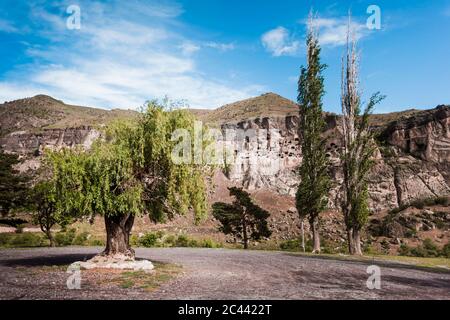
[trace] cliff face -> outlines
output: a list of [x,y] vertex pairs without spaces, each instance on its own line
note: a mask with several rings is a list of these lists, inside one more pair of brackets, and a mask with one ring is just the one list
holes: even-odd
[[[376,164],[370,177],[370,207],[375,212],[391,209],[418,199],[441,196],[450,194],[449,178],[450,150],[450,106],[441,106],[436,109],[422,112],[377,128],[379,136],[379,146],[376,156]],[[228,176],[234,183],[243,185],[251,190],[266,188],[278,193],[294,197],[298,183],[296,171],[302,160],[301,143],[297,133],[299,122],[298,116],[287,116],[260,117],[231,124],[222,124],[222,130],[232,130],[248,132],[235,150],[235,162],[229,166]],[[332,165],[330,169],[334,184],[329,199],[329,208],[338,208],[340,194],[339,185],[342,180],[339,155],[341,130],[339,116],[327,115],[326,119],[327,123],[327,151]],[[229,139],[225,138],[227,144],[237,145]]]

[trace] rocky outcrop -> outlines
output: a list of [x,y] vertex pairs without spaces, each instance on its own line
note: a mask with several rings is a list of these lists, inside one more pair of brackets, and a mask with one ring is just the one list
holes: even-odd
[[[441,196],[450,194],[449,178],[450,174],[450,106],[440,106],[436,109],[421,112],[411,117],[397,121],[377,129],[379,136],[379,148],[376,154],[376,164],[371,174],[369,188],[371,209],[376,212],[394,208],[418,199]],[[227,169],[229,179],[251,190],[267,188],[281,194],[295,196],[298,180],[296,171],[302,160],[301,145],[298,133],[299,120],[297,116],[290,116],[261,117],[250,119],[233,124],[222,124],[226,146],[231,147],[234,159]],[[326,115],[327,129],[325,133],[327,140],[327,149],[331,165],[330,171],[333,179],[333,187],[330,193],[329,204],[330,209],[339,207],[339,185],[342,180],[339,155],[340,143],[340,120],[338,116]],[[238,132],[233,135],[227,134],[226,131]]]
[[64,147],[73,147],[79,145],[87,149],[89,149],[94,141],[100,136],[100,132],[90,127],[81,127],[77,128],[55,129],[46,129],[39,133],[35,133],[23,131],[18,131],[8,134],[0,139],[0,146],[5,152],[18,154],[23,162],[16,167],[20,172],[33,171],[37,170],[40,166],[40,157],[43,153],[45,149],[57,150]]

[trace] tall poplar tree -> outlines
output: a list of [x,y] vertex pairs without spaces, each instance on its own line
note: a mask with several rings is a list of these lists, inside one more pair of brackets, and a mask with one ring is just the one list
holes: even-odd
[[325,210],[327,203],[327,197],[330,186],[330,181],[328,171],[328,159],[326,155],[326,146],[322,134],[326,127],[322,112],[322,98],[324,94],[324,79],[322,73],[327,66],[321,63],[320,57],[321,49],[319,45],[317,31],[314,27],[313,23],[312,14],[309,18],[307,41],[307,66],[301,68],[301,73],[298,85],[298,103],[300,110],[300,118],[299,133],[302,143],[302,151],[303,159],[299,171],[301,181],[296,196],[296,207],[301,219],[306,217],[309,222],[313,236],[313,253],[320,253],[319,214]]
[[376,146],[369,125],[369,116],[372,112],[376,104],[385,98],[378,93],[373,95],[361,116],[361,104],[358,75],[359,71],[358,68],[359,58],[356,49],[356,40],[354,34],[352,37],[350,28],[351,22],[349,18],[347,37],[347,48],[345,57],[342,63],[342,86],[341,101],[343,117],[343,147],[341,153],[341,158],[344,176],[342,189],[343,199],[341,205],[347,230],[348,248],[350,254],[362,255],[361,242],[361,231],[367,222],[370,213],[368,205],[368,175],[374,163],[373,156]]

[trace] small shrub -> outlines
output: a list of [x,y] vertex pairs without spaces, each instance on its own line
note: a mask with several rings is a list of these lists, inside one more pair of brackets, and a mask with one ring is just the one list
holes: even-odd
[[0,233],[0,246],[7,246],[9,244],[11,237],[9,233]]
[[408,238],[412,238],[416,236],[417,235],[417,231],[414,229],[408,229],[405,233],[405,237]]
[[155,247],[159,239],[158,234],[152,232],[148,232],[150,233],[147,233],[139,239],[139,243],[144,247],[150,248],[151,247]]
[[203,239],[201,242],[201,247],[206,248],[219,248],[223,246],[221,244],[216,242],[211,239]]
[[61,231],[57,233],[56,234],[54,239],[57,246],[67,246],[72,245],[76,235],[76,229],[72,229],[74,228],[71,229],[67,231]]
[[450,260],[450,242],[446,244],[442,249],[440,255],[446,258],[449,258]]
[[43,245],[43,238],[38,234],[34,233],[30,233],[26,232],[28,233],[17,234],[10,240],[9,244],[14,247],[37,247]]
[[404,244],[401,244],[400,249],[399,247],[398,254],[401,256],[410,256],[411,254],[411,249],[408,245]]
[[74,245],[78,245],[80,246],[85,245],[88,239],[89,233],[87,232],[83,232],[77,235],[76,235],[72,243]]
[[93,246],[104,246],[105,244],[104,240],[96,239],[90,239],[88,243],[88,245]]
[[184,235],[185,234],[180,234],[177,239],[176,242],[176,246],[179,247],[188,247],[189,245],[189,240],[188,236]]
[[163,244],[165,246],[171,247],[175,247],[176,246],[177,238],[173,235],[169,235],[165,237]]
[[138,246],[139,244],[139,238],[135,235],[133,235],[135,234],[131,235],[129,241],[131,246]]
[[426,252],[426,255],[429,257],[438,257],[439,255],[439,250],[437,246],[432,240],[427,238],[428,239],[425,239],[422,245]]
[[300,250],[301,246],[300,241],[297,239],[292,239],[282,242],[280,245],[280,249],[288,251],[296,251]]

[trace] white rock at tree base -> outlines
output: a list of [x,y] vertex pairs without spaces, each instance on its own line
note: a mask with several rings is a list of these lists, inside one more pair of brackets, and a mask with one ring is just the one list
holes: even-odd
[[78,266],[82,269],[90,270],[91,269],[114,269],[123,270],[146,271],[150,271],[154,269],[154,266],[151,261],[147,260],[141,260],[119,259],[109,258],[101,256],[97,256],[85,262],[79,261],[74,263],[70,266]]

